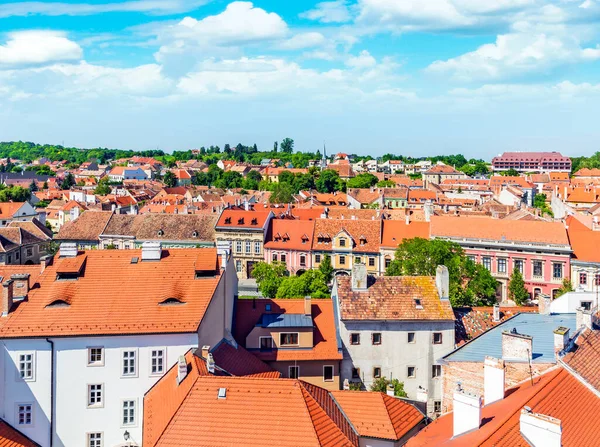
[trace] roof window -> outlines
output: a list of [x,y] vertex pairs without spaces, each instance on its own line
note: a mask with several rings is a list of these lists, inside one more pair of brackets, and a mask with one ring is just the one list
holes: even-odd
[[172,297],[170,297],[166,299],[159,303],[159,305],[181,305],[185,304],[185,302],[178,298]]
[[244,223],[244,218],[242,217],[243,218],[239,218],[237,222],[239,226],[240,225],[243,225]]
[[257,218],[253,218],[251,221],[251,225],[258,225],[258,221]]
[[423,309],[423,305],[422,304],[421,299],[414,299],[415,307],[417,309]]
[[225,224],[231,224],[231,217],[226,217],[225,220]]
[[65,307],[69,307],[70,305],[69,299],[56,299],[46,306],[46,307],[51,308]]

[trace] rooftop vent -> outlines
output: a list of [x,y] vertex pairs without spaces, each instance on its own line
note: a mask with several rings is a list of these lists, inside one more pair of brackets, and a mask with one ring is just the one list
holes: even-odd
[[131,264],[137,264],[139,262],[139,258],[137,257],[132,257],[131,260]]
[[148,241],[143,243],[142,248],[142,261],[158,261],[161,259],[162,251],[162,244],[159,242],[152,242]]
[[226,399],[226,388],[219,388],[218,393],[218,399]]

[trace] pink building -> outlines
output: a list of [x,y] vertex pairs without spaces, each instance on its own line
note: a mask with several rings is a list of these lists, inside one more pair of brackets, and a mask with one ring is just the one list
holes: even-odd
[[276,262],[280,262],[285,263],[290,274],[300,274],[307,270],[312,268],[311,246],[313,237],[314,227],[314,221],[308,220],[272,219],[269,231],[268,231],[264,246],[265,261],[269,263]]
[[498,299],[504,301],[508,299],[508,285],[513,269],[518,268],[523,275],[527,288],[534,298],[539,293],[553,296],[560,287],[564,278],[570,278],[570,264],[571,250],[565,227],[562,223],[539,221],[514,221],[477,217],[458,217],[432,216],[431,221],[431,237],[450,240],[459,244],[474,261],[485,266],[499,282],[498,291]]

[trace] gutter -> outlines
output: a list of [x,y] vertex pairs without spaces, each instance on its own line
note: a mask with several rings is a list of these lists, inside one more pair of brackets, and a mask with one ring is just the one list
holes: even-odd
[[46,340],[51,346],[51,387],[50,392],[51,414],[50,418],[49,443],[49,447],[53,446],[54,417],[55,412],[54,393],[55,371],[55,358],[54,341],[47,337]]

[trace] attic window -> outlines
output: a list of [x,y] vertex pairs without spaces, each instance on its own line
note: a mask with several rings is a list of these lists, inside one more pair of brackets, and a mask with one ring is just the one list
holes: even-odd
[[363,236],[359,239],[360,245],[365,245],[366,243],[367,242],[365,237]]
[[199,232],[195,231],[192,233],[192,237],[196,238],[198,237],[198,233]]
[[137,264],[139,261],[139,257],[132,257],[131,260],[131,264]]
[[258,223],[258,222],[257,218],[253,218],[251,221],[251,225],[257,225]]
[[244,223],[244,218],[242,217],[243,218],[239,218],[237,223],[239,224],[237,225],[243,225]]
[[159,236],[163,236],[164,234],[164,232],[161,228],[160,231],[159,229],[157,233],[158,235]]
[[226,388],[219,388],[218,393],[218,399],[226,399]]
[[186,303],[178,298],[170,297],[159,303],[159,305],[165,305],[163,306],[174,305],[182,305]]
[[67,300],[61,299],[56,299],[46,306],[47,307],[55,308],[62,307],[68,307],[71,305],[70,304]]
[[423,308],[422,304],[421,299],[414,299],[415,307],[417,309],[423,309]]
[[231,224],[231,217],[227,217],[226,219],[225,217],[225,224]]

